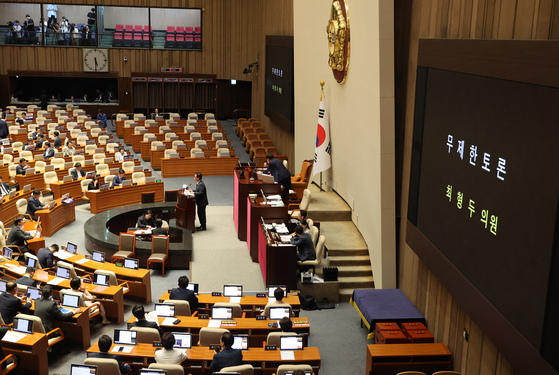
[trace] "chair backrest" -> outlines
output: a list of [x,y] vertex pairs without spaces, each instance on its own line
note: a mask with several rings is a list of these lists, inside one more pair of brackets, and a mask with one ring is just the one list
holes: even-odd
[[141,131],[147,129],[143,126],[136,126],[134,129],[134,134],[141,134]]
[[224,148],[220,148],[218,149],[217,150],[217,157],[230,157],[230,153],[229,149]]
[[41,333],[45,334],[46,333],[41,319],[40,317],[32,315],[22,314],[21,313],[16,315],[17,318],[20,318],[29,320],[33,320],[33,332],[36,333]]
[[195,143],[195,148],[207,148],[207,142],[204,140],[196,140]]
[[184,368],[181,366],[183,365],[175,364],[151,363],[148,368],[151,369],[165,370],[167,375],[184,375]]
[[78,162],[79,162],[83,165],[85,162],[85,156],[81,155],[76,155],[72,156],[72,161],[74,164]]
[[22,198],[23,199],[19,199],[16,203],[18,214],[25,214],[27,210],[27,200]]
[[205,120],[208,120],[215,119],[215,115],[212,113],[206,113],[205,116]]
[[400,372],[395,375],[427,375],[423,372],[417,371],[403,371],[405,372]]
[[166,149],[164,152],[164,156],[165,158],[169,158],[170,157],[169,154],[176,153],[177,153],[177,150],[175,149]]
[[321,260],[324,256],[325,246],[325,241],[326,239],[324,235],[320,235],[315,249],[316,255],[316,260],[319,265],[321,261]]
[[285,372],[300,370],[305,371],[310,371],[312,372],[313,370],[311,365],[303,364],[295,365],[297,364],[289,364],[285,365],[280,365],[277,370],[276,373],[278,375],[285,375]]
[[110,168],[108,164],[99,164],[95,166],[96,171],[98,174],[105,175],[110,174]]
[[184,144],[185,143],[181,140],[174,140],[176,141],[172,141],[172,148],[175,149],[176,149],[176,146],[180,144]]
[[[311,236],[313,243],[313,244],[315,247],[316,248],[319,232],[318,228],[315,226],[313,226],[309,228]],[[308,220],[307,218],[307,224],[308,222],[309,218]]]
[[312,194],[310,190],[309,189],[305,189],[303,192],[303,197],[299,206],[300,210],[308,210],[308,208],[310,204]]
[[223,140],[217,140],[215,144],[216,144],[216,148],[228,148],[228,144],[227,141]]
[[73,138],[77,138],[79,133],[81,132],[81,129],[71,129],[70,132],[71,137]]
[[149,139],[147,138],[153,137],[156,135],[153,133],[144,133],[143,140],[143,141],[147,141]]
[[170,130],[170,126],[164,125],[162,126],[160,126],[159,129],[159,133],[163,133],[165,129],[166,130]]
[[286,302],[285,306],[283,306],[276,304],[273,305],[267,304],[264,309],[264,315],[269,318],[269,311],[270,307],[289,307],[289,316],[292,316],[292,307],[288,304]]
[[2,159],[4,163],[11,163],[13,160],[13,156],[10,154],[3,154],[3,158]]
[[229,373],[238,373],[241,375],[253,375],[254,373],[254,369],[252,365],[248,364],[244,364],[242,365],[225,367],[220,370],[220,372]]
[[98,138],[98,143],[101,145],[106,145],[106,140],[110,138],[109,137],[108,135],[100,135]]
[[85,146],[87,142],[88,138],[87,136],[78,136],[77,139],[77,144],[80,146]]
[[135,163],[132,161],[126,161],[122,163],[122,169],[126,172],[133,172],[134,170]]
[[33,159],[33,155],[31,151],[21,151],[19,154],[19,158],[25,158],[27,160],[31,160]]
[[12,146],[14,152],[18,152],[22,151],[23,147],[23,142],[14,142],[13,141]]
[[188,301],[180,300],[164,300],[163,303],[166,304],[174,304],[175,306],[175,315],[178,316],[192,316],[191,312],[190,305]]
[[85,179],[80,182],[82,193],[84,193],[88,191],[88,187],[89,183],[93,180],[88,178],[89,179]]
[[76,271],[75,270],[73,264],[66,262],[62,261],[58,261],[56,265],[61,266],[70,269],[70,279],[77,277]]
[[140,343],[144,343],[151,344],[155,341],[160,341],[161,339],[159,332],[156,328],[140,327],[135,326],[137,327],[132,327],[131,330],[137,331],[137,342]]
[[186,125],[184,128],[184,133],[191,133],[195,131],[195,126],[190,125]]
[[93,155],[93,159],[94,163],[99,163],[103,164],[104,162],[105,156],[106,155],[101,153],[97,153]]
[[233,318],[241,318],[242,316],[242,309],[240,304],[234,303],[229,303],[219,302],[214,304],[215,307],[231,307],[232,309],[233,314]]
[[58,182],[59,181],[58,179],[57,172],[53,171],[45,172],[43,176],[45,184],[49,184]]
[[298,334],[294,332],[270,332],[267,337],[266,341],[266,345],[269,345],[279,347],[280,345],[280,337],[283,336],[295,336]]
[[191,157],[196,157],[196,153],[200,153],[204,154],[203,153],[202,149],[198,148],[192,148],[191,151]]
[[130,251],[134,252],[135,250],[135,242],[136,236],[133,234],[120,233],[119,240],[119,251]]
[[108,176],[104,176],[104,181],[105,183],[109,183],[110,185],[108,186],[112,186],[113,182],[113,180],[116,175],[106,175]]
[[432,374],[433,375],[462,375],[462,373],[455,371],[449,371],[445,370],[443,371],[439,371]]
[[35,164],[35,171],[38,172],[43,173],[45,172],[46,162],[42,161],[36,161]]
[[52,164],[55,168],[64,169],[65,161],[65,159],[63,158],[54,158],[52,159],[51,160],[51,166]]
[[106,151],[113,152],[114,152],[115,148],[118,148],[119,146],[119,144],[117,143],[110,143],[106,144]]
[[201,346],[220,345],[221,336],[226,332],[229,332],[229,330],[222,328],[202,327],[199,332],[199,345]]
[[197,113],[193,112],[189,113],[187,118],[190,120],[191,119],[197,120],[198,118],[198,117]]
[[201,139],[201,133],[199,132],[193,132],[191,133],[190,134],[190,140],[194,140]]
[[95,269],[94,274],[100,274],[105,275],[109,277],[109,285],[116,286],[118,286],[118,281],[116,275],[114,271],[102,270],[96,270]]
[[15,177],[17,174],[17,165],[13,164],[14,165],[9,165],[8,168],[9,176],[15,178]]
[[40,264],[38,257],[28,252],[24,253],[24,260],[27,265],[27,259],[30,258],[35,260],[36,261],[35,266],[36,269],[42,269],[42,267]]
[[134,172],[132,175],[132,183],[145,183],[146,179],[145,174],[144,172]]
[[169,238],[168,236],[152,236],[152,254],[157,253],[161,253],[168,254],[168,250]]
[[85,302],[81,293],[75,292],[73,290],[63,289],[60,292],[60,299],[62,302],[64,294],[65,295],[71,295],[79,297],[78,305],[81,307],[86,307]]
[[6,232],[4,224],[0,221],[0,238],[4,237],[4,239],[7,235],[7,232]]
[[152,141],[151,144],[151,150],[156,150],[158,145],[163,145],[163,142],[161,141]]
[[168,133],[165,134],[165,139],[166,141],[170,141],[171,139],[171,137],[176,137],[176,133],[172,132]]
[[288,161],[287,160],[283,160],[283,165],[284,165],[287,170],[288,168]]
[[119,364],[116,359],[102,358],[85,358],[84,365],[97,366],[97,373],[105,375],[121,375]]
[[94,128],[92,129],[91,130],[91,136],[93,137],[97,137],[98,135],[102,130],[103,129],[98,128]]
[[84,152],[88,154],[94,153],[97,147],[96,145],[86,145],[84,149]]

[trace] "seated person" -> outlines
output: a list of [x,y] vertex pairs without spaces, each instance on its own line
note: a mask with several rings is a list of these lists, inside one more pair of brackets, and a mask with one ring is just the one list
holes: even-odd
[[43,134],[42,131],[42,130],[40,126],[37,126],[35,130],[36,131],[32,133],[32,138],[33,140],[37,140],[39,134]]
[[33,280],[33,277],[35,272],[35,268],[31,267],[26,267],[26,269],[24,275],[16,280],[16,284],[23,285],[35,287],[37,286],[37,281]]
[[[70,291],[81,295],[81,299],[82,298],[86,307],[91,306],[95,301],[95,296],[91,295],[89,291],[87,291],[82,283],[82,280],[78,277],[74,277],[70,282],[71,289],[62,289],[65,291]],[[106,317],[106,312],[103,303],[100,303],[99,308],[100,314],[102,318],[102,324],[107,325],[111,323]]]
[[122,181],[126,180],[125,173],[126,172],[122,169],[119,169],[118,175],[116,175],[113,179],[113,186],[120,186],[122,185]]
[[234,338],[230,332],[224,332],[221,338],[221,344],[222,350],[215,353],[212,361],[210,367],[212,373],[221,371],[223,368],[233,366],[242,365],[242,350],[238,349],[231,349],[234,342]]
[[91,358],[100,358],[113,359],[117,361],[120,369],[121,374],[128,374],[130,371],[130,365],[125,363],[121,362],[118,356],[113,354],[110,354],[109,351],[112,345],[112,340],[110,336],[106,335],[103,335],[99,338],[98,343],[99,349],[99,353],[90,353],[87,355]]
[[19,248],[22,253],[30,252],[26,241],[33,238],[33,235],[29,232],[23,230],[23,228],[25,223],[22,218],[18,218],[14,220],[14,224],[8,235],[6,243],[9,245],[15,245]]
[[308,214],[306,210],[299,210],[298,213],[298,217],[294,220],[296,223],[300,223],[302,220],[306,220],[307,218],[307,214]]
[[53,147],[56,148],[57,148],[62,146],[62,140],[59,135],[61,134],[57,131],[55,131],[54,134],[55,138]]
[[155,229],[152,229],[151,234],[154,235],[168,235],[168,228],[163,228],[162,225],[162,220],[160,219],[156,219],[155,222]]
[[284,317],[279,321],[279,325],[281,330],[281,332],[291,332],[293,324],[291,319],[288,317]]
[[35,146],[36,149],[39,149],[43,147],[44,140],[44,136],[41,132],[41,134],[38,134],[37,139]]
[[198,304],[198,299],[194,292],[187,289],[189,283],[189,278],[185,275],[178,278],[178,288],[173,288],[170,293],[170,300],[183,300],[188,301],[190,305],[191,313],[195,313],[193,312],[196,311]]
[[[55,329],[54,320],[69,321],[75,313],[81,312],[80,308],[74,309],[64,314],[52,298],[52,294],[53,290],[51,285],[47,285],[42,288],[42,297],[37,299],[34,301],[35,307],[34,315],[39,317],[42,321],[46,333]],[[50,339],[60,336],[60,333],[57,331],[51,334],[47,337]]]
[[149,321],[146,320],[145,315],[144,307],[141,305],[135,305],[132,311],[133,315],[137,318],[137,321],[131,324],[130,325],[131,328],[136,326],[141,327],[154,328],[158,330],[161,337],[163,335],[163,331],[162,330],[157,323]]
[[15,281],[9,281],[6,285],[6,292],[0,295],[0,312],[5,323],[5,324],[9,324],[13,323],[13,318],[20,312],[26,314],[31,314],[31,302],[28,302],[26,296],[22,297],[21,301],[17,296],[18,289]]
[[25,175],[25,170],[29,168],[29,167],[27,164],[27,160],[23,158],[20,159],[20,163],[16,168],[16,174],[19,175]]
[[29,198],[26,213],[30,215],[33,220],[36,220],[35,213],[36,211],[41,210],[44,206],[44,204],[40,202],[39,198],[41,194],[42,193],[38,190],[34,190],[31,197]]
[[73,156],[75,153],[74,141],[68,141],[67,145],[62,149],[64,157]]
[[86,176],[86,172],[82,169],[82,167],[81,163],[78,162],[74,164],[75,169],[71,171],[71,175],[73,179],[77,179],[81,177],[85,177]]
[[98,190],[99,188],[99,180],[97,176],[98,175],[94,175],[91,182],[90,182],[88,186],[88,190]]
[[[308,223],[306,219],[304,219],[300,221],[300,224],[303,228],[304,233],[311,235],[311,232],[309,228],[308,227]],[[312,239],[312,236],[311,237]]]
[[155,359],[157,363],[166,364],[180,364],[187,359],[187,355],[184,351],[174,349],[175,339],[173,334],[169,332],[165,332],[161,338],[161,342],[164,348],[155,352]]
[[53,254],[59,250],[59,246],[57,244],[53,244],[48,248],[42,248],[38,250],[37,255],[40,264],[43,269],[48,268],[52,268],[55,264],[54,260],[54,256]]
[[23,150],[27,149],[26,148],[26,146],[33,145],[34,147],[35,143],[33,138],[28,138],[27,142],[24,143],[22,147],[23,147]]
[[24,124],[26,117],[26,112],[22,112],[22,116],[21,117],[17,117],[15,118],[15,122],[20,125],[24,125]]
[[54,149],[50,147],[50,141],[49,143],[48,141],[43,143],[44,150],[43,152],[43,156],[45,160],[50,158],[54,157],[54,153],[55,153]]
[[316,255],[312,239],[308,233],[304,233],[302,225],[297,225],[293,234],[292,232],[291,244],[296,245],[297,247],[297,257],[298,261],[314,260],[316,259]]
[[127,153],[125,152],[123,147],[119,147],[119,149],[117,153],[115,155],[117,163],[118,162],[122,162],[124,161],[124,157],[127,156]]
[[275,289],[274,294],[275,300],[268,303],[265,308],[261,315],[264,315],[267,306],[268,307],[280,307],[284,306],[289,307],[291,306],[287,303],[283,301],[285,294],[285,293],[283,289],[279,287]]
[[[4,327],[0,327],[0,340],[4,339],[3,338],[10,328],[10,327],[6,326]],[[8,366],[9,365],[13,363],[13,360],[11,358],[6,361],[2,363],[2,371],[0,372],[4,373],[4,371]],[[8,355],[6,354],[5,354],[1,345],[0,346],[0,358],[4,358]],[[16,360],[18,368],[21,361],[21,357],[17,355],[15,355]],[[14,371],[14,374],[18,373]]]
[[155,221],[152,217],[152,213],[149,209],[146,213],[138,217],[137,222],[137,227],[142,229],[155,227],[156,225]]
[[10,191],[11,190],[9,185],[7,183],[3,182],[3,179],[0,175],[0,197],[2,197],[8,195],[9,195]]

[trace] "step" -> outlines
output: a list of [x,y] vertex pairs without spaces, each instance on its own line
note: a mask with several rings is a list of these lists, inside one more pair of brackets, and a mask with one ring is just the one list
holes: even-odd
[[372,276],[372,268],[370,265],[366,266],[362,265],[364,266],[339,266],[338,269],[338,277],[343,277],[364,276]]
[[374,288],[374,280],[373,276],[359,276],[355,277],[337,277],[340,284],[340,288]]
[[351,222],[352,212],[351,208],[347,204],[336,192],[320,192],[320,190],[315,184],[309,184],[308,188],[312,193],[308,211],[308,215],[311,219],[323,222],[326,221],[347,221]]
[[[326,236],[326,245],[329,250],[367,250],[363,255],[368,255],[368,247],[361,234],[352,221],[329,221],[320,223],[320,234]],[[309,217],[313,218],[310,214],[309,212]]]
[[330,265],[331,267],[338,266],[336,267],[343,266],[365,266],[370,265],[370,260],[369,256],[329,256]]
[[331,256],[369,256],[369,252],[368,249],[336,249],[330,248],[329,244],[327,244],[328,250],[328,255]]

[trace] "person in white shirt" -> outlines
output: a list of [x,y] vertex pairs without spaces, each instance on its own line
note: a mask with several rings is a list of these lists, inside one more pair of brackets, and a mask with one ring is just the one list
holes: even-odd
[[155,359],[157,363],[168,364],[180,364],[187,359],[186,353],[181,350],[174,349],[175,339],[173,334],[169,332],[166,332],[162,335],[161,342],[164,348],[155,352]]
[[14,24],[14,28],[16,41],[17,44],[21,44],[21,26],[18,20],[16,20]]
[[115,155],[117,162],[122,162],[124,161],[124,157],[127,156],[127,153],[125,152],[123,147],[120,147],[118,151]]
[[[77,293],[75,294],[80,294],[83,301],[86,307],[88,307],[96,302],[94,296],[90,294],[90,293],[84,286],[81,279],[78,277],[74,277],[70,282],[71,289],[63,289],[63,291]],[[106,312],[103,303],[99,303],[99,308],[100,314],[102,318],[102,324],[107,325],[111,323],[106,317]]]
[[53,4],[48,4],[47,7],[47,17],[49,25],[48,26],[54,25],[57,21],[57,12],[58,10],[57,5]]

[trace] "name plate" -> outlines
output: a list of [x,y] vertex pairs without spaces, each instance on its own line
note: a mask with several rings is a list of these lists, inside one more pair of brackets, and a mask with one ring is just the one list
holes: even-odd
[[277,350],[277,346],[271,345],[266,345],[265,348],[265,350]]
[[212,292],[212,296],[222,296],[222,293],[220,292]]
[[256,320],[265,320],[267,319],[266,316],[258,315],[260,316],[256,316]]
[[199,314],[198,317],[198,319],[209,319],[209,314]]
[[265,293],[257,293],[256,296],[258,298],[266,298],[267,296],[267,294]]

